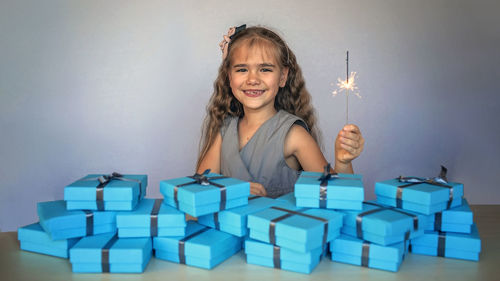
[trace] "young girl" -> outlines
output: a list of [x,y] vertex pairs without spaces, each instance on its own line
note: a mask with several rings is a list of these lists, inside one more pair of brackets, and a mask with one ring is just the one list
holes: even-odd
[[[310,102],[311,98],[306,88],[302,73],[294,54],[277,34],[268,29],[260,27],[243,27],[231,28],[220,45],[223,52],[223,61],[219,69],[219,73],[214,85],[214,92],[207,107],[207,116],[204,123],[197,166],[198,174],[209,168],[213,172],[251,182],[251,194],[274,197],[291,192],[301,170],[322,172],[327,162],[318,145],[319,137],[314,110]],[[335,142],[335,166],[332,172],[343,173],[353,173],[351,161],[360,155],[364,145],[364,140],[358,127],[354,125],[346,125],[339,133]]]

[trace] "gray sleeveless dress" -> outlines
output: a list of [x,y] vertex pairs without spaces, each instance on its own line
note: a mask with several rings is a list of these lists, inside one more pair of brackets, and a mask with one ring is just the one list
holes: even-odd
[[221,157],[221,171],[223,175],[240,179],[246,181],[256,182],[262,184],[265,188],[268,196],[274,198],[293,191],[294,185],[300,173],[287,165],[284,158],[284,143],[286,135],[293,124],[297,124],[302,126],[308,130],[304,121],[298,117],[280,109],[273,117],[263,123],[244,147],[239,152],[238,117],[229,117],[225,119],[221,131],[222,138]]

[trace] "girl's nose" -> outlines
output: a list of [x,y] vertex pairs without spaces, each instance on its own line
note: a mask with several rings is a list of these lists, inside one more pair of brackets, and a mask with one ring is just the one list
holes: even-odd
[[258,74],[253,71],[249,71],[247,78],[247,84],[250,85],[256,85],[260,83],[260,78],[259,80]]

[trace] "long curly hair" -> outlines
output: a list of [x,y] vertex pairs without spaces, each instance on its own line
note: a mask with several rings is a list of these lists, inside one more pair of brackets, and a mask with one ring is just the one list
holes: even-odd
[[276,96],[274,106],[277,111],[284,110],[303,119],[307,125],[312,136],[321,148],[320,132],[316,125],[317,120],[315,115],[315,111],[311,103],[311,97],[305,86],[305,82],[300,68],[297,62],[296,57],[287,45],[275,32],[263,27],[249,27],[239,32],[233,36],[228,48],[228,54],[221,64],[218,71],[218,76],[214,83],[214,91],[206,108],[207,114],[203,123],[197,164],[196,169],[198,169],[203,159],[220,131],[222,125],[225,118],[230,116],[241,117],[245,116],[242,104],[235,98],[230,87],[229,74],[232,56],[236,52],[232,51],[242,46],[250,48],[259,47],[269,54],[274,56],[279,65],[280,69],[287,68],[289,69],[286,83],[284,87],[280,88]]

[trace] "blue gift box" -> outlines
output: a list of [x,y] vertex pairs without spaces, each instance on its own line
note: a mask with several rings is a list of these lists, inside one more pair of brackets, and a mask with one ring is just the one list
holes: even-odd
[[147,175],[122,175],[115,173],[111,175],[91,174],[65,187],[64,192],[64,199],[67,203],[68,210],[80,210],[84,209],[89,210],[122,210],[129,211],[134,209],[137,204],[146,194],[147,180]]
[[196,217],[248,204],[248,197],[250,193],[250,183],[233,178],[225,177],[219,174],[211,173],[207,170],[202,174],[196,174],[191,177],[185,177],[160,181],[160,192],[165,196],[165,203],[178,209],[192,216]]
[[37,205],[37,209],[41,227],[48,233],[53,240],[81,237],[89,235],[114,232],[116,231],[116,212],[110,211],[66,210],[66,203],[62,200],[57,201],[39,202]]
[[262,242],[250,239],[245,239],[245,251],[247,263],[291,271],[309,274],[319,263],[322,253],[322,246],[305,253],[299,252]]
[[143,272],[149,261],[152,255],[152,241],[150,237],[146,238],[120,238],[114,233],[108,233],[92,236],[84,237],[73,246],[70,250],[70,260],[73,272],[100,272],[123,273],[138,273]]
[[[402,177],[375,183],[375,193],[377,197],[377,201],[383,204],[409,210],[428,215],[450,208],[457,207],[462,203],[463,191],[463,184],[452,182],[440,182],[432,180],[428,180],[417,178],[407,178],[411,181],[404,180]],[[411,182],[412,179],[416,182]]]
[[426,225],[425,230],[431,230],[448,232],[471,233],[471,227],[473,223],[473,214],[466,200],[467,199],[463,199],[461,206],[456,207],[439,212],[428,216]]
[[358,239],[357,238],[345,235],[342,235],[330,242],[331,259],[334,261],[356,265],[390,271],[394,272],[398,271],[406,252],[406,243],[401,242],[385,246],[379,245]]
[[303,171],[295,184],[295,195],[298,208],[299,207],[324,208],[333,209],[345,209],[360,210],[364,196],[364,189],[361,175],[353,174],[340,174],[325,176],[325,173],[313,172],[307,172]]
[[198,223],[226,232],[239,237],[245,236],[248,234],[247,223],[247,215],[254,213],[272,206],[288,207],[293,206],[286,200],[273,199],[265,197],[254,196],[249,198],[248,205],[238,207],[198,217]]
[[118,212],[116,218],[119,237],[140,237],[163,236],[184,236],[186,224],[185,214],[174,208],[165,204],[162,204],[163,199],[142,199],[134,211],[128,212]]
[[18,231],[18,239],[20,242],[20,248],[23,250],[54,256],[65,258],[68,258],[69,254],[69,250],[80,238],[76,238],[57,240],[52,240],[49,235],[42,228],[39,223],[35,223],[19,228]]
[[153,240],[153,247],[155,250],[155,256],[160,259],[202,268],[210,269],[221,263],[236,253],[241,250],[242,242],[241,238],[210,228],[201,225],[192,221],[189,221],[186,228],[186,236],[182,237],[155,237]]
[[250,230],[250,238],[269,243],[292,250],[304,253],[325,245],[329,241],[337,237],[340,233],[340,228],[342,225],[343,214],[332,210],[322,209],[304,209],[296,211],[294,209],[277,207],[274,206],[248,216],[248,227]]
[[401,242],[422,235],[427,218],[423,215],[403,210],[388,206],[381,205],[374,202],[364,202],[362,211],[343,210],[342,212],[345,213],[344,222],[342,229],[343,233],[374,243],[382,245],[388,245]]
[[288,203],[289,204],[293,206],[296,206],[296,199],[293,191],[283,195],[279,197],[275,198],[275,200],[279,201],[283,201]]
[[477,228],[473,223],[470,234],[449,232],[427,231],[421,236],[411,240],[411,253],[435,256],[468,260],[474,261],[478,261],[481,250],[481,242]]

